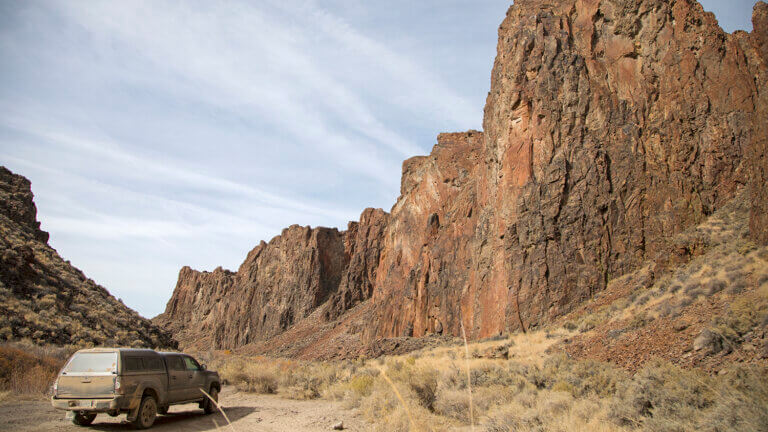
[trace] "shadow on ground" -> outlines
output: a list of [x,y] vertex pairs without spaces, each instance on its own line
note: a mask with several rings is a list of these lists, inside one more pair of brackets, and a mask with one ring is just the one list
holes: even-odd
[[[159,415],[156,419],[152,430],[169,430],[202,431],[215,430],[221,427],[225,427],[227,423],[225,419],[220,412],[206,416],[200,409],[191,409],[183,411],[169,413],[166,415]],[[133,426],[125,420],[119,423],[108,423],[103,421],[115,420],[105,415],[99,415],[89,429],[103,431],[111,431],[134,430]],[[224,407],[226,414],[230,421],[234,422],[250,414],[257,409],[253,407]]]

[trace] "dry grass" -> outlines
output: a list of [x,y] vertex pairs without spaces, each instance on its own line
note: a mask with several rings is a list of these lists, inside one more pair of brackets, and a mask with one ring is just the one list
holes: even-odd
[[20,396],[37,398],[48,395],[51,387],[60,369],[73,350],[69,348],[49,347],[41,347],[36,345],[24,343],[2,343],[0,347],[0,392],[5,393],[0,399]]
[[760,327],[764,328],[768,327],[768,285],[764,285],[756,291],[735,299],[731,304],[726,314],[714,320],[714,326],[717,331],[728,339],[732,343],[741,343],[743,336]]
[[[249,371],[272,374],[278,385],[278,393],[288,397],[305,397],[301,392],[285,391],[290,388],[311,389],[312,397],[322,397],[342,401],[347,407],[356,409],[370,422],[372,430],[396,431],[470,430],[473,423],[482,431],[675,431],[679,430],[726,431],[768,431],[768,367],[733,368],[718,376],[682,369],[667,363],[651,362],[634,376],[615,366],[595,361],[572,359],[563,353],[552,350],[553,345],[575,332],[548,333],[535,331],[505,339],[438,348],[410,354],[357,362],[311,363],[258,357],[251,359],[230,356],[222,362],[222,375],[233,380],[228,370]],[[510,359],[490,359],[474,356],[497,346],[509,346]],[[468,389],[471,384],[473,390],[471,403]]]

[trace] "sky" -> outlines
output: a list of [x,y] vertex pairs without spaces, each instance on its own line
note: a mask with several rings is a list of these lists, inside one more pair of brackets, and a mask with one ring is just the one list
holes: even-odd
[[[211,271],[218,266],[236,270],[250,249],[292,224],[345,228],[367,207],[390,209],[398,195],[402,160],[429,153],[438,133],[482,128],[482,117],[497,41],[497,30],[511,1],[505,0],[397,0],[382,2],[359,0],[166,1],[0,1],[0,164],[31,180],[42,228],[51,234],[49,243],[65,258],[144,316],[151,317],[163,312],[182,266]],[[726,31],[749,30],[753,0],[708,0],[701,3],[716,15]]]

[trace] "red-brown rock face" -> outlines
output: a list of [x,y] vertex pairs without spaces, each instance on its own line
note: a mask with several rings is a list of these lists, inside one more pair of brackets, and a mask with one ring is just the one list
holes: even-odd
[[465,133],[441,134],[430,156],[410,158],[403,163],[401,195],[391,212],[390,222],[386,230],[373,301],[377,311],[375,325],[370,330],[371,336],[394,335],[422,336],[427,333],[458,332],[458,300],[464,296],[466,287],[477,286],[474,280],[481,266],[491,265],[477,257],[475,237],[480,213],[476,205],[478,184],[478,168],[482,166],[483,136],[481,132],[472,131]]
[[350,222],[344,236],[345,257],[348,263],[342,277],[338,290],[333,293],[326,307],[325,319],[334,320],[359,303],[371,297],[376,279],[380,256],[382,248],[384,232],[389,219],[389,214],[380,209],[367,208],[362,214],[359,222]]
[[[551,1],[517,0],[499,29],[499,46],[484,118],[485,138],[481,150],[460,152],[459,164],[478,165],[472,179],[447,196],[432,175],[425,175],[421,182],[404,178],[404,185],[414,183],[395,205],[374,298],[378,312],[376,336],[420,335],[435,329],[435,317],[448,322],[450,332],[457,334],[456,319],[462,315],[472,337],[489,336],[519,326],[514,303],[519,300],[523,321],[533,325],[565,312],[606,285],[607,281],[628,271],[662,247],[666,237],[700,221],[735,195],[748,179],[744,156],[751,143],[751,130],[758,100],[755,80],[744,47],[744,34],[728,35],[721,30],[713,17],[693,1],[625,0],[569,0]],[[463,194],[477,201],[470,220],[440,220],[437,240],[429,236],[425,210],[440,215],[457,204],[452,198]],[[445,244],[442,232],[455,236]],[[437,148],[430,160],[441,154]]]
[[263,242],[250,252],[236,274],[219,268],[212,273],[194,271],[186,267],[181,270],[177,286],[164,314],[157,318],[157,322],[167,321],[178,324],[187,324],[180,332],[180,341],[188,343],[192,340],[205,345],[205,339],[215,348],[241,346],[260,339],[273,336],[285,330],[295,322],[307,316],[326,300],[338,287],[345,264],[343,234],[334,229],[304,227],[293,225],[267,243]]
[[334,318],[370,296],[378,262],[378,243],[388,215],[380,209],[368,209],[362,214],[360,223],[352,222],[348,232],[340,232],[335,229],[291,226],[267,243],[263,242],[251,251],[236,273],[219,268],[212,272],[199,272],[186,267],[181,270],[177,285],[164,313],[155,318],[155,322],[166,325],[173,329],[180,341],[187,346],[233,348],[276,336],[325,305],[327,318]]

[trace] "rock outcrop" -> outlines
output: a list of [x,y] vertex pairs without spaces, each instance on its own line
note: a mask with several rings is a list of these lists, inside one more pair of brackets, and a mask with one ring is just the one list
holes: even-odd
[[373,301],[376,311],[375,325],[368,329],[370,337],[391,336],[422,336],[429,333],[441,334],[445,332],[458,335],[460,314],[458,300],[466,296],[481,295],[486,293],[466,291],[480,286],[475,279],[482,267],[493,265],[491,253],[477,254],[477,233],[481,218],[481,209],[477,207],[478,193],[483,193],[484,185],[478,184],[479,172],[484,165],[483,155],[484,137],[482,132],[470,131],[465,133],[440,134],[436,145],[429,156],[411,158],[404,162],[400,197],[393,208],[386,232]]
[[339,318],[342,314],[361,302],[371,297],[376,279],[383,242],[383,236],[389,220],[389,214],[380,209],[367,208],[362,214],[359,222],[350,222],[344,236],[345,257],[347,264],[338,288],[331,297],[325,308],[325,319],[332,320]]
[[47,243],[49,235],[40,229],[29,180],[0,166],[0,340],[28,339],[40,344],[107,345],[170,348],[177,346],[170,333],[159,328],[133,311],[62,258]]
[[362,214],[360,222],[350,223],[348,232],[340,232],[336,229],[304,227],[293,225],[267,243],[263,242],[251,251],[236,273],[218,268],[212,273],[196,271],[186,267],[181,270],[177,285],[164,313],[154,319],[156,323],[172,328],[180,341],[187,346],[226,348],[242,346],[276,336],[325,305],[325,315],[332,320],[356,304],[370,297],[378,263],[378,246],[388,215],[380,209],[368,209]]
[[[244,264],[222,298],[216,320],[227,329],[215,346],[230,347],[270,338],[317,308],[327,320],[337,319],[358,302],[366,301],[372,319],[361,331],[365,340],[434,334],[459,335],[463,326],[471,339],[492,336],[524,326],[536,326],[564,314],[606,287],[609,281],[627,273],[666,250],[673,235],[701,222],[746,187],[752,187],[752,236],[761,241],[768,240],[766,165],[766,5],[760,2],[755,8],[755,32],[727,34],[695,0],[516,0],[499,30],[499,41],[484,118],[484,131],[440,135],[431,155],[404,161],[401,194],[390,214],[367,212],[344,233],[336,233],[339,269],[331,271],[325,289],[316,280],[271,282],[262,267]],[[306,254],[288,254],[277,268],[290,272],[295,265],[312,274]],[[291,311],[289,317],[257,315],[276,298],[284,299],[280,311]],[[176,322],[202,323],[201,318],[187,313],[171,317]],[[286,240],[281,249],[303,248],[303,239]],[[199,289],[216,292],[218,282]]]

